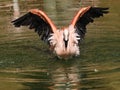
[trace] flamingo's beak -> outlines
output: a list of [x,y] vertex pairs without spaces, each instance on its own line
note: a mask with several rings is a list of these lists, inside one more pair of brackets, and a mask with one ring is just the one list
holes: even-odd
[[64,39],[65,44],[65,48],[67,48],[68,42],[69,41]]

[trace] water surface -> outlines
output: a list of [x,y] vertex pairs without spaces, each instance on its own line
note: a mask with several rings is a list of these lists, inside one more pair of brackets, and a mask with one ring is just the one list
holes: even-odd
[[[116,0],[106,0],[108,1],[102,0],[20,0],[16,2],[18,0],[0,0],[0,58],[0,90],[119,90],[120,88],[120,31],[119,33],[120,27],[119,23],[120,21],[120,12],[119,7],[120,1]],[[59,28],[65,26],[69,25],[73,17],[80,7],[89,6],[87,5],[107,7],[110,7],[110,13],[99,19],[96,19],[93,24],[89,24],[87,28],[88,28],[86,36],[84,42],[80,45],[81,53],[80,57],[73,58],[67,61],[63,60],[58,60],[55,55],[48,51],[48,46],[44,42],[40,41],[39,37],[33,30],[29,30],[27,27],[15,28],[11,23],[11,21],[21,16],[26,13],[29,9],[36,8],[44,10],[47,14]]]

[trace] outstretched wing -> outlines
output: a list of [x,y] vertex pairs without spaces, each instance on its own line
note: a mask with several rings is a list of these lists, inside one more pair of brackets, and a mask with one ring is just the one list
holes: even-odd
[[25,26],[29,26],[29,29],[34,29],[35,31],[36,32],[37,32],[40,37],[41,35],[41,39],[45,41],[47,40],[50,34],[50,33],[54,33],[56,30],[56,28],[52,21],[48,17],[43,11],[37,9],[33,9],[31,10],[26,14],[17,19],[11,22],[15,25],[15,27]]
[[94,18],[99,18],[100,16],[104,16],[102,15],[108,13],[108,10],[107,12],[108,8],[94,7],[89,6],[87,7],[81,8],[78,12],[73,19],[71,23],[76,29],[77,33],[79,34],[81,38],[84,38],[86,31],[86,27],[88,23],[89,25],[89,23],[94,21]]

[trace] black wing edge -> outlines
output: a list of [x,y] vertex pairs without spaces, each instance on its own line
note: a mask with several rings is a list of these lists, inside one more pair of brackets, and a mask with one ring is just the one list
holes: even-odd
[[12,21],[11,24],[12,22],[15,27],[26,26],[30,24],[29,20],[30,22],[31,20],[30,16],[33,14],[29,12],[28,13],[24,15],[19,18]]
[[93,18],[97,18],[101,16],[103,16],[103,14],[105,14],[109,13],[108,9],[110,8],[106,7],[107,8],[100,7],[91,7],[89,11],[88,12],[93,15],[90,16]]
[[40,39],[48,43],[48,39],[50,35],[50,33],[53,33],[51,28],[50,25],[39,16],[34,14],[30,12],[28,12],[28,13],[15,20],[12,21],[11,24],[12,22],[15,27],[25,26],[29,26],[29,29],[35,29],[35,32],[39,33],[37,34],[42,38]]
[[79,18],[75,25],[76,29],[76,31],[80,36],[81,40],[85,38],[84,37],[86,32],[86,27],[90,22],[93,23],[94,22],[94,18],[98,18],[104,15],[105,14],[109,13],[108,9],[110,8],[95,7],[91,7],[83,16]]

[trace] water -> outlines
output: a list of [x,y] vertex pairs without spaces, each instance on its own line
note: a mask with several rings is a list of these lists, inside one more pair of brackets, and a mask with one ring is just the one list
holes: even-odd
[[[119,23],[120,21],[120,17],[119,19],[120,14],[119,7],[120,1],[116,0],[107,0],[109,1],[101,0],[44,0],[20,0],[16,2],[18,0],[0,0],[0,58],[0,90],[119,90],[120,88],[120,49],[120,33],[119,31],[120,27]],[[89,25],[87,33],[84,42],[80,45],[81,53],[80,57],[73,58],[67,61],[63,60],[59,60],[48,50],[48,46],[41,41],[40,40],[38,35],[32,30],[28,30],[28,27],[15,28],[11,23],[11,21],[26,13],[29,9],[34,8],[38,8],[44,10],[47,14],[54,22],[58,27],[67,26],[77,11],[80,7],[89,6],[87,5],[97,6],[110,7],[110,13],[103,18],[97,19],[96,18],[95,23]]]

